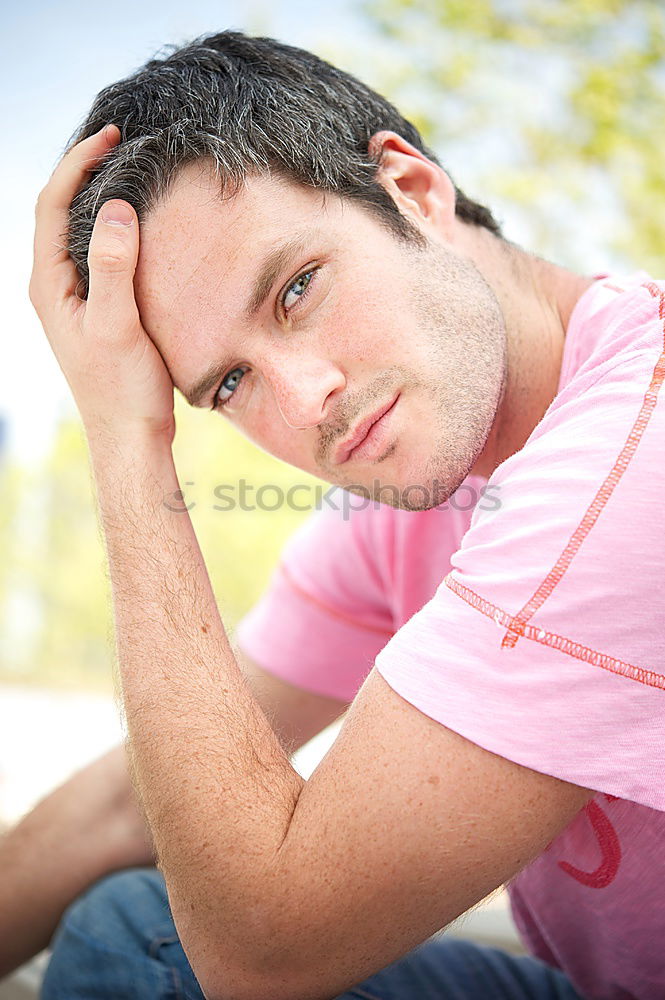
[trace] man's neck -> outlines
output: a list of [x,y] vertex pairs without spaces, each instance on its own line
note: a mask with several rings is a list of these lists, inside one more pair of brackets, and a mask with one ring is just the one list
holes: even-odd
[[579,275],[527,253],[479,228],[464,226],[461,243],[495,293],[504,316],[507,334],[507,374],[501,401],[486,445],[472,470],[473,474],[489,477],[498,465],[520,449],[541,419],[557,393],[561,369],[566,332],[575,304],[595,279]]

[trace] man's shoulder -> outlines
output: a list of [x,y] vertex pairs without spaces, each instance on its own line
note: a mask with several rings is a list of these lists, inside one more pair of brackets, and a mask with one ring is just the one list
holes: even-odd
[[640,271],[626,276],[616,275],[600,276],[581,296],[574,309],[567,328],[557,396],[574,381],[577,388],[583,389],[584,381],[621,361],[626,354],[641,349],[662,348],[663,311],[662,302],[665,295],[665,282],[654,279],[646,272]]

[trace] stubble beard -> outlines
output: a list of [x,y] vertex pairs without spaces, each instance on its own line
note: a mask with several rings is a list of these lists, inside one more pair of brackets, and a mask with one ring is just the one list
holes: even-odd
[[423,431],[432,436],[432,445],[422,468],[411,466],[408,483],[389,484],[376,477],[371,485],[357,483],[343,486],[350,492],[402,510],[423,511],[444,504],[466,479],[485,448],[500,406],[507,378],[506,326],[499,303],[493,291],[474,263],[437,244],[428,243],[427,249],[407,252],[410,262],[409,278],[413,293],[413,307],[420,329],[429,340],[428,357],[423,369],[432,375],[417,380],[408,369],[387,369],[372,387],[372,397],[377,397],[400,375],[407,403],[410,389],[418,389],[431,400],[431,423]]

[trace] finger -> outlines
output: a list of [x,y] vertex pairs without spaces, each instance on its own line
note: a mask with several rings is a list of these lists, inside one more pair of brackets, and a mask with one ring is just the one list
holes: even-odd
[[117,199],[104,203],[95,220],[88,256],[88,264],[90,273],[88,298],[85,314],[85,325],[87,329],[104,332],[104,337],[122,336],[123,332],[135,330],[140,321],[134,295],[133,280],[138,258],[139,244],[138,220],[135,211],[127,202]]
[[76,271],[69,257],[66,246],[66,236],[69,208],[74,197],[85,181],[89,173],[118,141],[120,137],[120,131],[116,125],[107,125],[97,133],[78,143],[66,152],[39,196],[35,212],[34,263],[32,287],[36,285],[44,287],[49,291],[56,291],[53,285],[70,287]]

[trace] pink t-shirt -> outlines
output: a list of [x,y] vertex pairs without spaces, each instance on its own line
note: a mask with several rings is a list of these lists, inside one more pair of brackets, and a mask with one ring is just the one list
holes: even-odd
[[528,951],[566,972],[578,992],[589,998],[650,1000],[665,997],[665,492],[665,286],[640,273],[627,279],[598,279],[578,301],[567,330],[558,394],[522,449],[496,469],[489,481],[469,477],[444,509],[412,513],[371,505],[348,516],[328,508],[316,513],[290,542],[267,594],[238,627],[239,646],[267,670],[303,688],[351,702],[373,664],[395,691],[424,713],[487,750],[533,769],[598,791],[588,805],[508,887],[515,921]]

